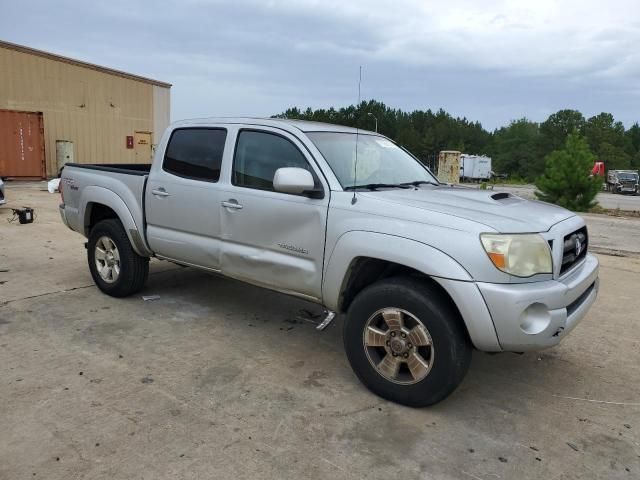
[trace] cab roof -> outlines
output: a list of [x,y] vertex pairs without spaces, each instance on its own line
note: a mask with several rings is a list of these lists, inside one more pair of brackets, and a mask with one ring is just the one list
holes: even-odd
[[176,127],[188,125],[193,126],[221,125],[228,124],[241,124],[282,128],[289,130],[295,130],[305,132],[328,132],[351,133],[371,134],[377,135],[375,132],[334,124],[293,119],[279,118],[232,117],[211,117],[207,118],[191,119],[174,122],[171,126]]

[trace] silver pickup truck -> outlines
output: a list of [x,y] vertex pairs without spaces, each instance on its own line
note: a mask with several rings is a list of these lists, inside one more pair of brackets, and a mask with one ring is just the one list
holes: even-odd
[[559,343],[582,319],[596,299],[598,288],[598,260],[587,252],[589,240],[584,220],[563,208],[502,193],[441,184],[414,156],[380,134],[333,125],[289,120],[240,118],[181,121],[170,126],[159,142],[152,165],[67,165],[62,172],[60,212],[65,225],[87,237],[88,263],[94,281],[104,293],[121,298],[144,288],[150,256],[218,273],[324,305],[328,313],[319,327],[325,327],[337,313],[344,313],[343,337],[347,356],[357,376],[372,391],[385,398],[411,406],[431,405],[447,397],[461,382],[469,366],[472,348],[488,352],[539,350]]

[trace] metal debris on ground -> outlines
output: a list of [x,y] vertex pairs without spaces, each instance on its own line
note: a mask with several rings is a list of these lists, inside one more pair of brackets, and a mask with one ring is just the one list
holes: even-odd
[[569,442],[567,442],[567,445],[574,450],[574,451],[579,452],[579,448],[574,444]]
[[143,301],[152,301],[157,300],[161,298],[160,295],[148,295],[146,296],[142,296]]

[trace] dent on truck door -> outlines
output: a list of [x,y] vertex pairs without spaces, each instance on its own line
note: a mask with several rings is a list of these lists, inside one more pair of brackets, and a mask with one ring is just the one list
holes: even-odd
[[328,192],[327,186],[322,187],[319,177],[303,153],[296,139],[285,135],[247,129],[239,131],[233,163],[231,184],[221,188],[221,219],[223,235],[221,266],[223,273],[276,289],[320,299],[325,233],[329,195],[321,199],[275,192],[273,188],[273,176],[279,167],[296,167],[308,169],[315,176],[318,187]]
[[161,169],[152,169],[147,186],[146,202],[147,236],[150,247],[158,255],[182,262],[219,270],[221,237],[218,182],[226,138],[226,130],[219,128],[183,128],[174,130],[168,144]]

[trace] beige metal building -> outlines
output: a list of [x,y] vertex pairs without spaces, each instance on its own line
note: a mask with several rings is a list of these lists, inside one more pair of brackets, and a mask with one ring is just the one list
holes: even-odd
[[7,42],[0,41],[0,176],[21,178],[55,176],[63,163],[70,161],[81,163],[144,163],[150,161],[153,149],[170,120],[170,84],[64,57]]

